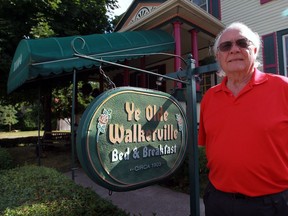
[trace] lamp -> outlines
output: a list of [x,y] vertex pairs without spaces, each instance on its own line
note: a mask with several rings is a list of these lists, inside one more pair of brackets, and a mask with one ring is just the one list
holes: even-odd
[[158,76],[156,82],[157,87],[158,86],[162,86],[164,79],[163,77]]

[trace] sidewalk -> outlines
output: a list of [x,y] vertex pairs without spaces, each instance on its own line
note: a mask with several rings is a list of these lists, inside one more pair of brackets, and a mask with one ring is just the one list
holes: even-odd
[[[110,200],[115,205],[124,210],[132,216],[153,216],[153,214],[157,216],[190,216],[190,196],[187,194],[176,192],[167,188],[156,185],[150,186],[136,190],[125,192],[113,192],[111,196],[109,194],[109,190],[106,189],[98,185],[89,178],[82,169],[80,169],[75,171],[75,182],[80,185],[84,187],[88,187],[95,191],[98,195],[105,199]],[[200,201],[200,216],[204,216],[204,206],[201,198]],[[68,177],[72,178],[72,172],[65,173]]]

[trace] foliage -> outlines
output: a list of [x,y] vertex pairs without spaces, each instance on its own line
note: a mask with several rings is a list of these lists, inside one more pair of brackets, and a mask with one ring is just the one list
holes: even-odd
[[43,111],[40,109],[39,111],[38,105],[34,103],[26,102],[17,102],[15,106],[9,105],[4,105],[4,103],[1,104],[1,100],[0,103],[0,125],[8,125],[9,127],[9,131],[11,131],[10,125],[14,125],[18,128],[16,129],[27,130],[36,130],[38,127],[38,113],[40,117],[40,120],[43,120]]
[[207,166],[207,162],[206,151],[205,147],[200,147],[198,148],[199,152],[199,180],[200,192],[200,196],[203,197],[205,189],[208,183],[208,178],[209,170]]
[[114,206],[109,202],[100,198],[99,196],[90,189],[79,186],[62,174],[53,169],[49,168],[33,166],[23,166],[23,167],[12,169],[1,173],[0,178],[0,195],[0,214],[5,216],[44,215],[42,216],[59,215],[68,215],[72,216],[85,215],[93,215],[98,216],[107,215],[124,216],[128,214]]
[[[38,147],[30,144],[32,143],[36,144],[37,140],[34,139],[34,142],[29,143],[24,141],[30,138],[30,142],[33,137],[26,137],[25,140],[19,141],[18,145],[14,145],[15,147],[10,146],[6,148],[12,157],[15,166],[36,165],[35,166],[40,164],[45,167],[53,168],[61,172],[67,172],[71,171],[72,162],[71,159],[71,147],[62,145],[51,145],[41,148],[41,156],[42,157],[38,158],[37,153]],[[77,161],[75,166],[80,166]],[[18,139],[8,139],[11,140],[20,140]],[[7,144],[6,140],[4,144]],[[0,141],[2,142],[2,138]]]
[[[20,102],[27,101],[32,106],[25,106],[29,109],[36,108],[33,105],[38,98],[30,95],[37,95],[37,89],[35,83],[30,83],[28,88],[21,88],[9,95],[6,94],[8,76],[13,56],[17,46],[22,39],[53,37],[61,37],[73,35],[83,35],[99,33],[111,32],[115,23],[109,18],[109,13],[118,7],[117,0],[89,0],[85,1],[73,0],[51,0],[47,1],[31,0],[0,0],[0,66],[0,71],[2,78],[0,81],[0,100],[4,101],[8,104],[14,105]],[[35,114],[36,111],[29,110],[22,117],[18,125],[22,130],[31,129],[35,129],[36,125]],[[57,112],[55,117],[67,116],[71,109],[69,106],[65,107],[61,106],[61,111],[58,116]],[[50,112],[45,112],[45,128],[49,130],[49,126],[48,122],[52,122]],[[80,101],[79,110],[83,109],[83,105],[88,103],[90,99],[84,98],[84,100]],[[63,95],[59,97],[64,97],[67,95]],[[48,105],[43,104],[45,108]]]
[[200,174],[208,174],[209,170],[207,167],[207,163],[208,163],[206,155],[206,149],[204,147],[200,147],[198,148],[199,156],[199,170]]
[[[0,0],[0,65],[1,63],[0,71],[2,78],[0,81],[0,95],[6,97],[6,85],[13,56],[17,46],[21,39],[50,37],[54,36],[61,37],[75,35],[84,35],[98,33],[111,32],[113,29],[113,23],[107,13],[108,12],[118,8],[117,0],[89,0],[85,1],[73,0],[51,0],[47,1],[31,0]],[[26,97],[23,93],[21,97]]]
[[[70,118],[71,116],[72,104],[72,99],[73,85],[71,84],[67,87],[58,87],[53,89],[52,109],[54,116],[54,118],[61,119]],[[78,82],[78,87],[77,87],[79,90],[77,94],[77,100],[76,113],[83,113],[86,108],[94,98],[96,96],[98,96],[94,93],[97,92],[98,87],[97,83],[87,83],[80,81],[82,82]]]
[[6,149],[0,147],[0,170],[4,170],[13,168],[14,165],[12,156],[11,155]]
[[9,127],[9,131],[11,131],[11,126],[17,123],[18,122],[17,115],[16,117],[17,112],[15,108],[11,105],[1,105],[0,103],[0,125],[8,125]]
[[[17,125],[19,129],[26,131],[37,130],[38,128],[38,116],[39,114],[39,119],[40,121],[42,120],[43,121],[43,113],[42,109],[39,110],[39,106],[38,105],[34,103],[32,104],[25,102],[23,102],[18,104],[19,109],[19,113],[18,115],[19,121]],[[39,122],[41,123],[40,128],[42,128],[41,125],[43,125],[43,123],[44,122]]]

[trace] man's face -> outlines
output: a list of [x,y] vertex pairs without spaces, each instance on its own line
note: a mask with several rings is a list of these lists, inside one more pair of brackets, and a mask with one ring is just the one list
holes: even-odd
[[220,65],[223,70],[227,75],[235,73],[249,73],[253,71],[254,67],[256,48],[244,35],[240,30],[236,29],[230,29],[223,33],[220,39],[217,52],[216,57]]

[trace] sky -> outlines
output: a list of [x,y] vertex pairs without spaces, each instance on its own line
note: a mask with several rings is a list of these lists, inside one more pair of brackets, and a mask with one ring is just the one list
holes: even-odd
[[114,15],[118,15],[116,16],[120,15],[125,12],[132,2],[134,0],[118,0],[118,3],[120,7],[118,9],[114,10]]

